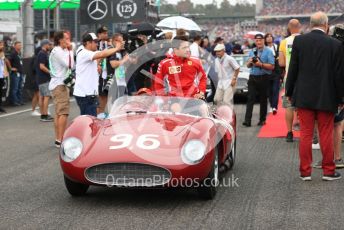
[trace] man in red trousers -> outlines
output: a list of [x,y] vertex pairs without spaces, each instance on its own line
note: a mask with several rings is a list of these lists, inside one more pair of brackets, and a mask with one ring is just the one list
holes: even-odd
[[299,145],[300,165],[300,178],[305,181],[311,180],[312,148],[312,140],[315,120],[317,120],[320,139],[321,152],[323,156],[322,163],[323,175],[322,179],[329,181],[340,179],[342,175],[335,171],[333,131],[334,114],[338,111],[338,107],[342,107],[344,102],[344,86],[343,59],[344,55],[343,46],[341,42],[327,35],[328,27],[328,17],[322,12],[317,12],[311,16],[310,23],[312,30],[310,33],[298,36],[294,40],[286,85],[286,95],[297,109],[300,123],[300,141]]

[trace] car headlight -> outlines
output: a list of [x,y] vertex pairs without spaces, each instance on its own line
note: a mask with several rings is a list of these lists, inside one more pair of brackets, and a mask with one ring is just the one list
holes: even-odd
[[205,155],[206,148],[204,144],[199,140],[194,140],[191,140],[184,144],[183,148],[182,146],[181,155],[182,161],[186,164],[193,165],[197,164],[202,161]]
[[62,142],[61,155],[62,159],[66,162],[71,162],[75,160],[81,153],[83,148],[83,146],[81,142],[78,138],[72,137],[66,139]]

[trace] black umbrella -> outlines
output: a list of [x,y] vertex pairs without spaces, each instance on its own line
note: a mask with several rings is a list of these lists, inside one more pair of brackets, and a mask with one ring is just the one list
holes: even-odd
[[128,26],[128,33],[131,35],[135,35],[140,34],[147,35],[157,34],[161,32],[161,29],[158,27],[150,23],[146,22],[141,22],[143,23],[132,24]]

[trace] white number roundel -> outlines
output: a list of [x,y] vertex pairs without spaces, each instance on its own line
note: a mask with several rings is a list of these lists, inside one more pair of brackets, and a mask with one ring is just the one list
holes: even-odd
[[[145,134],[140,136],[139,136],[136,142],[136,146],[139,148],[146,150],[151,150],[159,148],[160,144],[160,143],[158,139],[159,135],[149,134]],[[110,141],[117,144],[115,145],[110,145],[109,149],[112,150],[120,149],[129,147],[131,144],[133,139],[133,135],[129,134],[120,134],[111,136]]]

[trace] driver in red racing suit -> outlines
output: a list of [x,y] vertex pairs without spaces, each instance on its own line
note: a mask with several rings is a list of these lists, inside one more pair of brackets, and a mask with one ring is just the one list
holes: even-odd
[[160,62],[157,73],[154,80],[154,86],[155,94],[161,96],[165,95],[183,97],[192,97],[200,99],[204,99],[206,88],[206,84],[207,78],[201,62],[198,58],[190,57],[190,51],[189,44],[187,36],[177,36],[172,40],[173,50],[173,56],[165,59]]

